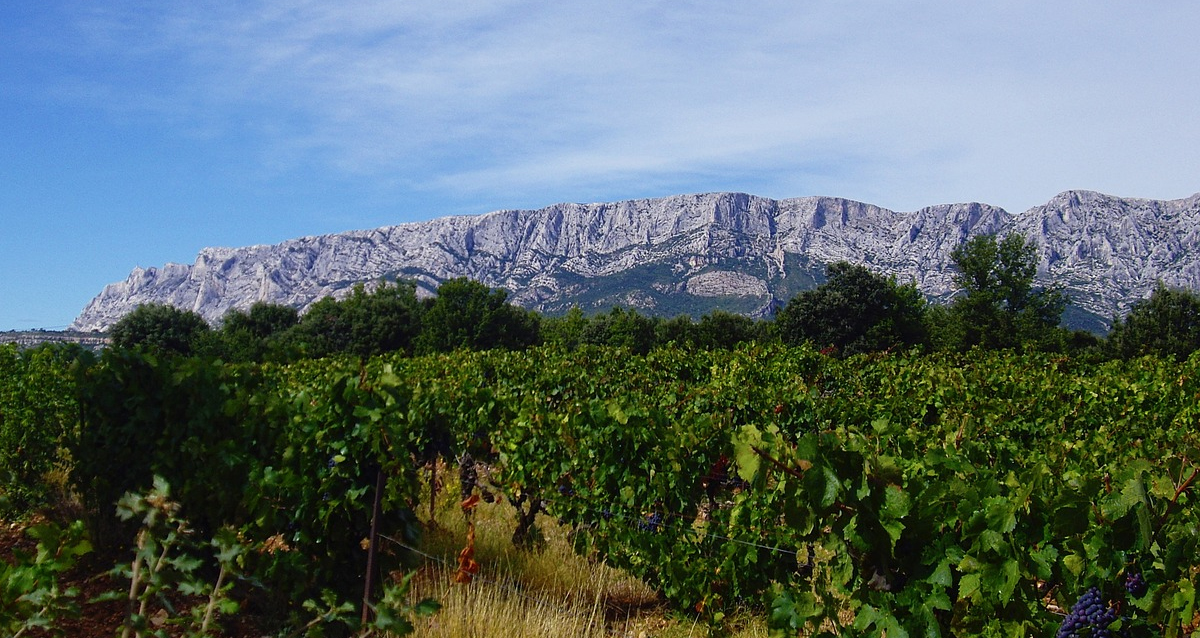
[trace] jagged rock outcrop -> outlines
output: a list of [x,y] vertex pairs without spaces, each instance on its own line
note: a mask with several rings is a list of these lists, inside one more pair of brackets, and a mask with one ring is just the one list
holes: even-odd
[[1012,229],[1037,242],[1041,252],[1040,277],[1045,281],[1054,281],[1065,287],[1075,305],[1107,318],[1124,314],[1133,302],[1147,296],[1159,281],[1171,287],[1200,289],[1200,193],[1184,199],[1162,201],[1158,200],[1120,198],[1089,191],[1070,191],[1058,195],[1045,205],[1033,208],[1014,220]]
[[168,303],[196,311],[215,323],[231,308],[245,308],[258,300],[304,308],[324,296],[344,294],[356,283],[388,278],[414,279],[424,293],[431,293],[442,279],[464,276],[510,291],[512,301],[547,313],[578,305],[588,310],[622,303],[660,314],[702,313],[716,307],[759,315],[821,280],[826,263],[845,259],[916,284],[929,295],[943,298],[952,292],[951,250],[970,235],[1020,230],[1041,247],[1043,280],[1061,282],[1084,310],[1109,317],[1148,293],[1158,281],[1195,288],[1200,282],[1200,195],[1173,201],[1123,199],[1074,190],[1016,217],[997,207],[977,203],[938,205],[905,214],[846,199],[817,197],[775,200],[738,193],[713,193],[595,204],[558,204],[538,210],[509,210],[292,240],[277,245],[202,249],[194,264],[135,269],[125,281],[109,285],[87,306],[71,328],[102,331],[139,303]]

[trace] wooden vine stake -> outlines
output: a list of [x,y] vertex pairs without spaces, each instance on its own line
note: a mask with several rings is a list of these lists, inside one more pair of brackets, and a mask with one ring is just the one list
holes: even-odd
[[384,477],[383,468],[378,468],[375,489],[370,532],[367,548],[368,552],[361,617],[361,625],[365,626],[369,620],[370,608],[370,599],[374,583],[373,579],[377,554],[379,520],[381,516],[381,508],[382,494],[384,487]]
[[429,511],[430,529],[436,528],[435,504],[437,491],[437,458],[436,455],[430,465],[430,471],[429,484],[430,488],[429,497]]

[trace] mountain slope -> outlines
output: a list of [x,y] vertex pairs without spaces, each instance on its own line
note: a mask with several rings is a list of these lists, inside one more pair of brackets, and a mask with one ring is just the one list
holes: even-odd
[[1045,205],[1031,209],[1015,220],[1011,228],[1034,240],[1039,246],[1042,259],[1039,270],[1044,280],[1057,282],[1066,287],[1076,305],[1106,317],[1124,313],[1132,302],[1148,296],[1158,281],[1173,287],[1200,289],[1200,193],[1185,199],[1161,201],[1157,200],[1120,198],[1089,191],[1069,191],[1055,197]]
[[192,265],[169,264],[161,268],[136,268],[126,280],[106,286],[71,326],[79,330],[103,330],[139,303],[168,303],[196,311],[213,322],[229,311],[261,300],[303,308],[325,295],[341,294],[358,282],[397,277],[416,280],[423,291],[430,292],[444,279],[463,276],[509,290],[513,302],[545,312],[560,312],[576,304],[588,310],[618,304],[635,306],[656,314],[703,313],[717,307],[758,315],[822,279],[825,263],[845,259],[916,284],[929,295],[942,298],[952,292],[951,250],[970,235],[1018,230],[1042,247],[1041,277],[1062,282],[1083,309],[1107,317],[1149,292],[1160,277],[1168,284],[1195,287],[1200,283],[1200,195],[1173,201],[1126,199],[1074,190],[1016,217],[999,208],[979,203],[938,205],[905,214],[846,199],[817,197],[776,200],[738,193],[713,193],[595,204],[558,204],[537,210],[511,210],[291,240],[276,245],[203,249]]

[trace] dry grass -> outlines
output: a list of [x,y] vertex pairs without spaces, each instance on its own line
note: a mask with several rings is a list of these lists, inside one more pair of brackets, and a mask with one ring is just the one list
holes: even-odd
[[585,600],[579,594],[556,599],[543,592],[524,589],[520,583],[510,577],[487,581],[479,580],[468,585],[450,584],[453,571],[445,566],[431,571],[427,580],[418,593],[436,598],[444,606],[437,615],[420,623],[415,635],[422,637],[527,637],[548,638],[575,636],[583,638],[602,638],[607,635],[602,599]]
[[[538,523],[544,541],[535,550],[517,550],[510,541],[515,524],[512,507],[506,503],[480,504],[472,514],[476,529],[475,558],[481,567],[472,584],[453,583],[456,556],[465,544],[467,526],[453,487],[438,495],[444,505],[436,510],[436,521],[425,520],[427,531],[420,550],[440,559],[429,560],[414,583],[414,597],[433,597],[444,606],[434,617],[420,620],[415,636],[425,638],[486,636],[490,637],[587,638],[674,638],[710,636],[710,630],[700,621],[674,616],[660,600],[656,592],[640,580],[600,562],[590,561],[572,552],[566,531],[546,517]],[[746,614],[733,617],[726,628],[734,638],[763,638],[768,634],[762,619]]]

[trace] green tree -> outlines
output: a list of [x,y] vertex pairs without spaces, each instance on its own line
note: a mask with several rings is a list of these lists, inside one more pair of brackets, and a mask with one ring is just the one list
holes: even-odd
[[193,311],[183,310],[167,304],[143,304],[121,318],[110,328],[110,339],[114,347],[128,349],[139,348],[153,351],[191,355],[200,341],[211,329],[203,317]]
[[584,332],[584,341],[590,344],[629,348],[634,354],[646,354],[654,348],[657,342],[657,319],[642,315],[633,309],[626,310],[620,307],[613,307],[608,313],[598,315],[593,317]]
[[314,302],[300,319],[297,325],[287,331],[281,338],[286,349],[314,359],[348,351],[350,347],[350,319],[343,304],[330,295]]
[[267,339],[296,325],[299,319],[299,314],[297,310],[288,306],[263,302],[255,302],[247,311],[233,310],[226,315],[222,327],[224,331],[243,331],[261,339]]
[[417,297],[415,284],[408,282],[390,282],[383,281],[369,292],[364,284],[357,284],[347,298],[343,300],[326,297],[313,304],[296,325],[283,336],[283,347],[297,349],[310,357],[322,357],[338,353],[347,353],[367,357],[386,352],[402,351],[411,353],[421,329],[423,309]]
[[745,316],[717,309],[703,316],[695,327],[696,343],[704,349],[731,349],[742,343],[760,341],[766,337],[766,323]]
[[543,343],[556,345],[569,350],[573,350],[583,343],[583,335],[589,320],[578,306],[573,306],[564,316],[543,318],[541,322],[540,336]]
[[365,357],[386,352],[404,351],[411,354],[414,349],[415,341],[421,332],[423,309],[416,295],[416,283],[399,281],[393,283],[381,282],[370,294],[366,293],[363,286],[356,286],[353,294],[344,303],[349,313],[351,337],[350,352]]
[[247,311],[235,309],[227,313],[219,330],[212,330],[201,349],[202,353],[228,361],[239,362],[262,361],[278,350],[279,337],[298,324],[299,316],[295,309],[287,306],[256,301]]
[[1111,352],[1119,357],[1130,358],[1145,355],[1153,355],[1182,360],[1200,348],[1200,296],[1191,291],[1168,288],[1160,282],[1149,298],[1136,302],[1124,319],[1115,321],[1108,338],[1108,346]]
[[772,328],[783,342],[794,345],[809,342],[819,348],[834,347],[840,353],[846,355],[920,344],[927,340],[922,317],[927,303],[915,284],[898,285],[895,279],[878,274],[861,265],[839,262],[826,267],[827,281],[816,288],[799,293],[777,313]]
[[419,352],[447,352],[459,349],[485,350],[496,348],[519,349],[539,343],[539,316],[507,302],[507,292],[501,289],[492,289],[481,283],[465,278],[456,278],[445,281],[439,286],[436,298],[428,303],[418,344]]
[[954,349],[965,349],[975,346],[991,349],[1029,347],[1035,349],[1052,349],[1060,343],[1062,335],[1058,326],[1068,298],[1056,287],[1040,288],[1034,286],[1037,264],[1036,246],[1017,233],[1012,233],[999,240],[992,234],[974,237],[955,248],[951,257],[957,272],[954,280],[960,295],[952,302],[942,341]]
[[698,331],[698,326],[689,315],[682,314],[671,318],[663,320],[657,323],[656,327],[655,343],[664,345],[673,343],[678,346],[687,348],[698,346],[700,339],[700,335]]

